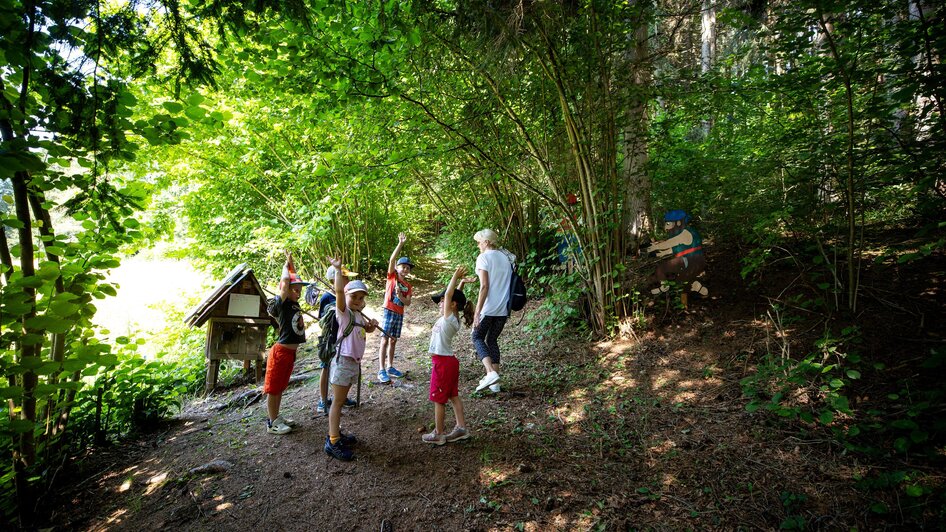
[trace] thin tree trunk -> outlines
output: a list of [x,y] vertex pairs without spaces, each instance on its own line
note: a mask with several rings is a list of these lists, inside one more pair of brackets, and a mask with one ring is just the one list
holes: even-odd
[[632,73],[631,103],[626,117],[627,123],[623,131],[623,148],[624,213],[625,232],[635,250],[643,234],[650,230],[650,209],[651,183],[647,168],[649,160],[648,145],[645,132],[648,126],[648,120],[646,112],[646,96],[650,81],[650,74],[643,60],[647,55],[647,47],[648,27],[642,20],[637,20],[637,26],[632,34],[633,42],[627,58],[627,65]]
[[[701,73],[705,75],[710,72],[715,61],[716,53],[716,14],[714,0],[703,0],[701,15]],[[712,127],[712,118],[708,118],[702,121],[702,131],[704,138],[708,136]]]

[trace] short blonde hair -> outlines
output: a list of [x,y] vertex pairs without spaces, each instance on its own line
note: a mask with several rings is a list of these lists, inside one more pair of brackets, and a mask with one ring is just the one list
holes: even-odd
[[487,242],[493,244],[498,244],[499,238],[497,233],[491,229],[486,228],[479,231],[473,237],[475,241],[480,242]]

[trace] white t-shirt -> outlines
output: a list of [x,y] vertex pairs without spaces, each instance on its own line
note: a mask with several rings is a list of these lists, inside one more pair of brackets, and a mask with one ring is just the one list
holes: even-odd
[[432,329],[428,352],[433,355],[450,356],[454,356],[454,351],[452,347],[452,340],[460,328],[460,324],[455,314],[451,314],[446,319],[443,315],[438,319]]
[[486,300],[483,305],[481,312],[481,318],[485,316],[509,316],[507,307],[509,296],[509,290],[512,271],[512,265],[510,261],[515,259],[514,255],[511,259],[507,251],[496,250],[487,250],[478,256],[476,262],[476,271],[484,270],[488,273],[489,281],[489,287]]

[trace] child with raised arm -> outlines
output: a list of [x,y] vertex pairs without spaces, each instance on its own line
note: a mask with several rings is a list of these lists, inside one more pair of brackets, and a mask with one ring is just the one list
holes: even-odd
[[[458,317],[462,311],[465,324],[469,327],[473,321],[473,310],[472,303],[468,302],[462,290],[466,269],[461,266],[456,269],[446,289],[432,298],[439,306],[440,315],[433,327],[428,350],[432,360],[432,369],[429,398],[434,403],[435,417],[435,430],[422,436],[422,441],[435,445],[440,445],[469,438],[470,434],[466,427],[463,406],[458,394],[459,363],[452,346],[452,340],[461,327]],[[445,407],[447,402],[451,403],[456,420],[456,427],[449,433],[445,433]]]
[[330,456],[345,461],[353,460],[353,447],[357,440],[354,435],[342,433],[340,429],[341,411],[351,386],[358,381],[361,360],[365,352],[366,334],[377,330],[378,322],[366,318],[361,311],[366,307],[367,286],[360,280],[348,281],[340,259],[329,257],[329,261],[336,270],[335,279],[335,292],[338,296],[336,303],[336,319],[339,326],[338,333],[337,352],[331,364],[330,381],[333,387],[334,396],[329,413],[329,432],[323,450]]
[[385,334],[380,343],[378,380],[382,383],[389,383],[391,377],[402,377],[403,373],[393,366],[396,343],[401,334],[404,316],[404,309],[411,304],[412,296],[412,287],[406,278],[411,272],[414,265],[407,256],[396,259],[406,240],[406,236],[402,231],[399,235],[399,242],[390,256],[387,274],[382,322]]
[[287,252],[287,258],[279,284],[279,294],[268,309],[277,321],[279,327],[277,340],[272,347],[267,358],[267,365],[263,391],[267,396],[267,433],[281,435],[290,432],[295,424],[293,420],[279,415],[282,395],[287,387],[294,365],[297,347],[306,341],[304,323],[299,302],[302,292],[302,287],[308,283],[303,282],[295,272],[291,255]]

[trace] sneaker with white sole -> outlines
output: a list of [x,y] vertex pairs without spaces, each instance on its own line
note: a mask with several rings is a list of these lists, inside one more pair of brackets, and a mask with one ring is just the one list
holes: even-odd
[[499,393],[501,390],[500,384],[498,383],[489,386],[489,390],[493,393]]
[[274,420],[267,420],[267,432],[270,434],[279,435],[283,435],[291,432],[292,428],[288,425],[279,417]]
[[276,421],[281,421],[286,425],[292,428],[296,427],[297,424],[295,420],[291,418],[280,415],[273,421],[274,425]]
[[475,390],[477,392],[482,390],[496,383],[500,380],[500,376],[497,372],[493,371],[488,373],[479,381],[478,385]]
[[382,369],[378,371],[378,378],[379,382],[384,383],[390,383],[391,380],[386,370]]
[[422,435],[423,442],[428,443],[434,445],[441,446],[448,442],[447,441],[445,434],[437,433],[436,429],[430,433]]
[[386,371],[387,373],[390,377],[399,378],[403,377],[403,373],[392,366],[392,367],[388,367]]
[[317,406],[317,414],[323,414],[327,413],[330,408],[331,400],[325,401],[319,399]]
[[470,432],[466,428],[462,427],[455,427],[452,431],[445,436],[446,442],[455,442],[465,440],[471,437]]

